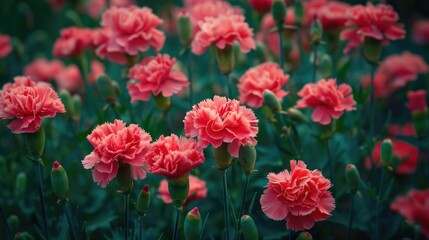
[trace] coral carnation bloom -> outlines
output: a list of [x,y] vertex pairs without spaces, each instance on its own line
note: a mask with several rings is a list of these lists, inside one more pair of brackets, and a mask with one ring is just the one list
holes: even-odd
[[340,30],[345,26],[346,20],[346,13],[347,11],[350,7],[351,6],[345,3],[332,1],[333,2],[328,2],[326,3],[320,8],[316,11],[315,15],[320,21],[323,27],[323,30],[328,32],[329,31],[335,31]]
[[[206,182],[203,180],[201,180],[195,176],[191,175],[189,177],[189,192],[185,201],[185,205],[189,204],[192,201],[194,201],[206,198],[208,189],[207,191]],[[170,194],[168,190],[168,181],[164,179],[164,180],[161,181],[158,189],[158,193],[157,197],[159,198],[167,204],[171,203],[172,201]]]
[[105,187],[116,175],[119,168],[119,164],[130,164],[131,168],[132,176],[135,179],[144,179],[146,174],[143,168],[145,165],[144,155],[147,151],[152,137],[136,124],[131,124],[127,127],[123,121],[119,120],[115,120],[114,123],[107,123],[97,126],[87,137],[88,140],[95,149],[90,154],[86,156],[82,162],[85,169],[92,169],[93,177],[94,181],[103,187]]
[[248,105],[252,107],[258,108],[262,106],[263,102],[263,92],[266,90],[270,90],[276,95],[279,100],[283,99],[288,93],[281,88],[289,81],[289,75],[285,75],[279,65],[271,62],[268,62],[252,68],[247,71],[239,80],[238,88],[240,95],[240,102]]
[[196,34],[192,44],[192,52],[198,55],[202,55],[210,46],[214,45],[220,49],[224,49],[227,45],[232,46],[236,41],[239,45],[242,53],[246,53],[255,48],[255,42],[253,38],[253,31],[245,21],[244,16],[240,15],[222,15],[216,18],[208,17],[202,22],[198,23],[201,30]]
[[188,174],[191,170],[205,161],[204,155],[201,148],[197,146],[197,142],[193,139],[189,139],[184,137],[178,137],[173,134],[166,137],[162,136],[155,142],[150,145],[150,149],[145,156],[148,165],[148,169],[151,173],[165,176],[170,179],[177,179]]
[[61,30],[60,36],[54,44],[53,49],[53,55],[56,57],[73,57],[77,56],[83,52],[87,48],[91,46],[91,43],[93,34],[91,30],[86,28],[69,27]]
[[212,2],[222,2],[222,0],[184,0],[184,4],[186,8],[189,8],[193,6],[201,3]]
[[41,59],[37,59],[29,64],[26,65],[24,69],[24,75],[31,77],[34,81],[38,82],[40,81],[44,82],[48,82],[51,80],[55,79],[57,75],[61,72],[64,67],[61,61],[55,60],[50,61],[45,59],[39,58]]
[[413,23],[412,30],[412,38],[414,41],[415,42],[422,45],[429,45],[429,20],[425,19],[426,20],[419,20]]
[[66,67],[65,67],[57,74],[56,78],[56,82],[59,89],[65,89],[69,91],[70,92],[76,92],[82,88],[83,86],[83,82],[79,68],[75,65],[71,65]]
[[159,54],[155,57],[149,57],[132,67],[129,72],[128,77],[137,81],[136,83],[127,83],[127,88],[131,97],[131,101],[134,102],[140,100],[145,101],[149,99],[151,93],[156,96],[160,94],[165,97],[169,97],[181,91],[185,87],[190,86],[187,77],[182,73],[173,69],[176,60],[174,57],[172,60],[168,54],[163,55]]
[[249,3],[252,8],[257,11],[262,13],[270,11],[272,4],[273,0],[248,0]]
[[408,109],[412,112],[418,111],[422,112],[427,110],[426,91],[422,89],[423,90],[413,91],[409,91],[407,94],[408,99],[408,103],[406,105]]
[[332,119],[338,119],[342,115],[344,111],[350,111],[355,109],[356,102],[353,100],[352,89],[349,85],[345,84],[337,85],[335,79],[321,79],[319,82],[306,84],[302,90],[297,94],[302,98],[296,104],[295,108],[313,108],[312,120],[323,125],[326,125],[330,123]]
[[429,195],[429,189],[424,190],[413,190],[409,191],[406,195],[396,197],[396,199],[391,203],[390,207],[392,211],[397,212],[404,216],[407,220],[414,223],[419,224],[420,229],[425,237],[429,240],[429,201],[428,203]]
[[[403,141],[395,139],[391,139],[393,146],[393,156],[399,160],[399,164],[396,169],[397,174],[412,174],[415,172],[418,158],[418,148],[413,145]],[[380,149],[381,145],[381,141],[376,143],[376,144],[373,150],[372,155],[373,162],[377,167],[381,167],[382,165],[380,157],[381,156]],[[372,165],[371,160],[368,156],[365,161],[365,168],[370,169]]]
[[11,40],[10,36],[2,34],[0,34],[0,58],[4,58],[5,57],[11,52],[13,48],[12,47]]
[[86,2],[84,6],[86,13],[90,16],[95,19],[98,19],[101,14],[101,13],[106,6],[106,0],[90,0]]
[[38,130],[42,123],[42,118],[52,118],[58,113],[64,113],[65,109],[63,104],[53,89],[49,85],[42,83],[37,84],[30,79],[32,78],[24,76],[25,77],[15,77],[15,82],[5,84],[0,92],[0,120],[7,119],[13,119],[11,123],[7,126],[12,130],[13,133],[33,133]]
[[102,29],[97,29],[93,31],[93,39],[92,44],[96,49],[95,53],[96,51],[97,56],[103,59],[107,59],[112,62],[121,64],[125,64],[127,61],[127,57],[125,53],[120,49],[113,49],[108,47],[109,40],[112,35],[112,31],[110,29],[106,28],[100,28]]
[[331,216],[331,212],[335,209],[335,200],[328,190],[332,185],[330,181],[324,177],[320,171],[316,170],[309,170],[304,162],[300,161],[292,160],[290,162],[291,171],[285,170],[277,174],[271,173],[267,176],[269,181],[266,189],[263,193],[260,199],[262,210],[268,217],[274,220],[286,220],[286,228],[295,231],[299,231],[312,228],[315,222],[324,220]]
[[225,97],[215,96],[213,100],[209,99],[201,102],[197,105],[194,105],[192,110],[187,113],[184,120],[185,130],[186,135],[192,137],[198,137],[199,142],[203,148],[204,148],[211,144],[216,148],[220,147],[224,142],[228,144],[228,151],[232,156],[237,157],[238,155],[240,145],[245,146],[243,145],[249,144],[256,145],[256,140],[255,138],[258,132],[258,121],[252,110],[240,105],[238,101],[226,99]]
[[384,46],[388,44],[389,40],[396,40],[405,38],[405,31],[403,25],[397,23],[399,18],[398,15],[391,6],[383,4],[379,4],[375,6],[372,3],[368,2],[366,6],[358,5],[350,8],[347,12],[347,20],[346,24],[349,28],[344,30],[340,36],[342,40],[349,40],[349,41],[343,53],[348,53],[354,48],[358,47],[361,43],[363,43],[366,37],[372,38],[381,41]]
[[140,8],[133,6],[130,7],[124,8],[112,7],[105,12],[102,17],[101,26],[110,29],[111,33],[106,44],[105,49],[107,53],[114,53],[121,52],[130,55],[136,55],[140,52],[145,52],[151,47],[158,51],[163,47],[165,40],[165,34],[156,28],[161,25],[163,21],[154,14],[151,9],[146,7]]

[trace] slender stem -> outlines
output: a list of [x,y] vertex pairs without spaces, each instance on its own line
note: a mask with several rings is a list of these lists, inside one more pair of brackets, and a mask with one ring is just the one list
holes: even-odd
[[351,239],[352,228],[354,213],[354,202],[356,193],[354,192],[353,192],[350,197],[350,208],[349,219],[348,234],[348,238],[346,239],[351,240],[352,238]]
[[139,217],[139,240],[142,240],[143,238],[143,230],[142,232],[143,226],[143,220],[144,216],[145,215]]
[[242,199],[240,208],[238,218],[238,227],[237,232],[236,239],[241,239],[241,233],[240,235],[241,226],[241,222],[240,220],[243,214],[245,202],[246,200],[247,191],[250,178],[250,175],[246,175],[246,178],[243,191]]
[[370,124],[370,134],[371,142],[374,136],[374,128],[375,118],[374,120],[375,112],[375,91],[374,86],[375,70],[375,66],[371,65],[371,69],[370,84],[371,84],[370,89],[370,120],[369,118]]
[[279,42],[279,46],[280,50],[279,48],[280,56],[280,65],[281,69],[285,70],[284,69],[284,51],[283,34],[282,29],[280,29],[278,30]]
[[333,166],[334,164],[333,163],[331,151],[330,144],[330,138],[328,138],[326,139],[327,149],[328,160],[329,174],[329,180],[330,178],[332,182],[333,175],[334,169],[333,171]]
[[187,65],[188,79],[190,84],[189,87],[190,94],[189,97],[189,103],[191,108],[192,108],[194,99],[193,92],[192,75],[192,53],[190,48],[189,47],[187,51],[188,57],[187,55],[188,59]]
[[124,211],[125,209],[124,218],[124,240],[127,240],[128,238],[128,231],[129,213],[129,199],[130,195],[128,194],[124,194]]
[[313,66],[313,76],[312,81],[315,82],[316,82],[316,78],[317,66],[318,50],[318,46],[319,45],[315,44],[313,46],[314,51]]
[[175,224],[174,231],[173,240],[177,240],[178,238],[178,230],[179,226],[180,214],[180,209],[176,207],[176,213]]
[[227,199],[228,194],[227,181],[226,169],[222,169],[221,172],[223,176],[222,180],[223,186],[223,196],[224,214],[224,221],[226,229],[226,239],[229,240],[230,238],[230,220],[229,209]]
[[[300,153],[295,143],[295,142],[291,136],[290,132],[286,131],[286,134],[290,143],[291,144],[296,158],[299,159],[301,158]],[[282,116],[281,113],[278,113],[276,114],[278,118],[279,119],[282,126],[282,128],[286,128],[286,125]]]
[[380,205],[382,194],[382,190],[384,178],[384,174],[385,172],[383,167],[381,170],[380,182],[379,185],[378,197],[376,205],[376,240],[380,239],[379,238],[380,222]]
[[109,103],[110,107],[114,113],[115,117],[117,118],[115,119],[120,119],[120,116],[116,109],[115,105],[114,104],[110,104]]
[[5,226],[6,231],[7,239],[12,239],[12,236],[10,227],[7,221],[7,218],[2,205],[0,203],[0,212],[3,220],[6,227]]
[[39,182],[39,186],[38,191],[40,199],[42,211],[42,213],[44,225],[45,236],[47,240],[51,239],[50,238],[48,228],[48,224],[47,220],[45,203],[43,193],[43,189],[42,170],[42,164],[39,162],[35,162],[36,174]]
[[230,81],[229,74],[224,74],[225,78],[227,82],[228,92],[228,98],[233,99],[232,86],[231,79]]
[[68,204],[68,202],[64,202],[63,205],[63,210],[66,216],[67,220],[70,230],[72,239],[75,240],[77,239],[75,229],[73,225],[72,218],[71,220],[71,215],[67,206]]

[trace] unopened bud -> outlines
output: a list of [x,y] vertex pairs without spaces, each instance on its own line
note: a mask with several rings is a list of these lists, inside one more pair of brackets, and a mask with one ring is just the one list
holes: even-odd
[[239,159],[241,167],[245,174],[245,175],[249,175],[253,173],[257,155],[255,147],[252,145],[248,144],[244,146],[240,146],[239,155]]
[[139,194],[136,203],[136,208],[137,212],[141,215],[144,215],[146,212],[150,204],[150,191],[149,186],[147,183],[142,189]]
[[7,222],[9,226],[12,233],[14,233],[18,232],[20,223],[18,216],[13,214],[12,216],[11,214],[7,220]]
[[190,44],[192,39],[192,28],[191,21],[189,15],[185,13],[180,13],[177,20],[177,29],[180,41],[185,47],[189,47]]
[[116,96],[115,89],[112,83],[113,82],[111,78],[108,75],[104,74],[100,74],[97,79],[97,82],[96,82],[99,93],[105,102],[110,103],[114,103],[116,99]]
[[381,160],[384,166],[389,166],[391,163],[393,156],[393,145],[391,140],[390,139],[386,139],[382,141],[380,149],[381,156]]
[[248,215],[243,215],[240,220],[241,227],[243,235],[245,240],[255,240],[259,239],[259,235],[258,230],[255,223],[252,218]]
[[214,156],[216,162],[217,162],[219,170],[220,169],[225,169],[229,168],[232,164],[232,157],[230,153],[228,151],[228,144],[226,143],[222,143],[222,145],[217,148],[213,148]]
[[308,118],[299,110],[295,108],[289,108],[287,111],[287,116],[288,114],[289,118],[297,122],[301,122],[304,123],[308,122]]
[[261,42],[257,42],[255,51],[256,57],[259,61],[264,62],[266,62],[268,58],[268,54],[265,44]]
[[15,195],[18,196],[22,196],[22,194],[26,191],[27,185],[27,177],[25,173],[24,172],[20,172],[17,176],[16,178],[15,187]]
[[55,161],[52,168],[51,173],[51,182],[53,190],[59,201],[67,200],[69,191],[69,183],[67,174],[65,170],[60,164],[58,161]]
[[168,188],[173,204],[178,208],[179,208],[185,204],[186,199],[189,192],[189,174],[186,174],[181,177],[177,179],[167,179],[168,183]]
[[332,58],[327,54],[323,54],[320,59],[320,68],[323,74],[324,74],[324,78],[330,78],[332,75],[332,67],[333,63],[332,62]]
[[378,64],[380,60],[382,49],[382,43],[381,41],[371,37],[365,37],[364,43],[363,46],[363,50],[364,58],[371,64]]
[[278,29],[283,29],[284,21],[285,23],[286,13],[286,6],[283,0],[274,0],[272,4],[271,12],[274,20]]
[[36,132],[32,133],[27,133],[23,134],[27,152],[28,157],[35,161],[39,159],[42,155],[44,150],[45,142],[45,134],[44,129],[42,124],[38,130]]
[[155,101],[158,107],[164,112],[168,112],[171,106],[171,98],[169,97],[164,97],[161,93],[155,96]]
[[303,232],[302,232],[297,236],[296,240],[313,240],[312,236],[309,232],[305,231]]
[[233,46],[229,45],[227,45],[222,49],[216,48],[216,55],[219,69],[222,73],[226,75],[230,73],[234,69],[235,63],[235,58],[233,50]]
[[133,185],[133,180],[132,175],[131,168],[130,164],[122,163],[120,163],[118,171],[116,178],[119,192],[123,193],[124,194],[128,194],[131,192]]
[[62,102],[63,103],[66,110],[65,116],[68,118],[71,118],[73,114],[74,111],[73,106],[73,102],[72,97],[70,93],[70,92],[65,89],[63,89],[59,91],[59,94],[58,94]]
[[276,113],[280,111],[281,110],[281,106],[280,102],[277,97],[273,92],[269,90],[265,90],[263,94],[264,101],[264,105],[265,105],[274,113]]
[[316,45],[320,43],[322,39],[323,35],[323,30],[322,25],[319,19],[315,18],[311,23],[310,28],[310,39],[312,44]]
[[184,231],[185,239],[188,240],[199,240],[202,228],[202,223],[200,214],[198,210],[198,206],[189,211],[185,219],[184,226]]
[[80,121],[82,110],[82,100],[80,96],[78,95],[74,95],[73,98],[73,109],[74,109],[72,118],[76,121]]
[[358,191],[360,183],[360,175],[355,165],[353,164],[348,164],[346,167],[345,172],[345,176],[346,182],[351,192],[354,193]]

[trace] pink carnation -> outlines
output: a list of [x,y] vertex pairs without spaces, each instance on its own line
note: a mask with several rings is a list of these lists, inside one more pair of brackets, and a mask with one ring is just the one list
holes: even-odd
[[312,228],[315,222],[324,220],[331,216],[331,212],[335,209],[335,200],[332,195],[328,190],[332,186],[330,181],[324,177],[320,171],[316,170],[309,170],[304,162],[300,161],[292,160],[290,162],[291,171],[285,170],[278,174],[270,173],[267,177],[269,181],[266,189],[260,199],[262,210],[270,219],[277,220],[287,220],[286,228],[295,231],[299,231]]
[[7,128],[11,129],[13,133],[33,133],[38,130],[42,123],[42,118],[53,118],[58,113],[64,113],[65,109],[64,106],[54,90],[48,85],[43,83],[37,84],[30,79],[32,78],[23,76],[25,77],[15,77],[15,82],[5,84],[0,92],[0,120],[9,119],[13,119]]
[[256,145],[256,140],[255,138],[258,132],[258,121],[252,110],[240,105],[237,100],[231,100],[224,97],[214,96],[213,100],[209,99],[202,101],[198,105],[194,105],[192,110],[187,113],[184,120],[185,132],[187,136],[194,137],[198,137],[199,143],[204,148],[211,144],[216,148],[220,147],[224,143],[228,143],[228,151],[232,156],[237,157],[238,155],[240,145],[244,145],[249,144]]
[[419,20],[413,23],[412,30],[412,38],[416,43],[424,45],[429,45],[429,20],[425,19],[426,20]]
[[65,89],[69,91],[70,92],[76,92],[80,90],[83,86],[83,82],[79,68],[75,65],[72,65],[65,67],[58,73],[56,77],[56,82],[59,90],[60,89]]
[[399,136],[416,137],[415,129],[412,123],[410,122],[408,122],[403,125],[397,124],[391,124],[387,127],[387,131],[389,135],[395,136]]
[[154,14],[151,9],[146,7],[140,8],[134,6],[126,8],[111,7],[103,14],[101,24],[102,27],[110,29],[110,34],[107,34],[108,40],[97,46],[104,48],[106,54],[115,53],[113,54],[122,53],[132,55],[136,55],[140,52],[145,52],[151,47],[158,51],[163,47],[165,40],[165,34],[156,28],[162,24],[163,21]]
[[298,108],[313,108],[312,120],[321,124],[326,125],[330,123],[332,119],[338,119],[346,111],[350,111],[355,109],[356,102],[353,100],[352,89],[349,85],[345,84],[337,85],[335,79],[321,79],[319,82],[306,84],[302,90],[297,94],[302,98],[297,103],[295,107]]
[[271,62],[267,62],[257,66],[250,69],[239,79],[238,88],[240,95],[240,102],[248,105],[252,107],[258,108],[262,106],[263,102],[263,94],[265,90],[270,90],[276,95],[279,100],[282,100],[288,93],[282,89],[289,79],[289,75],[285,75],[279,65]]
[[414,91],[410,91],[407,93],[408,101],[406,105],[410,112],[420,112],[427,111],[427,108],[426,91],[422,89],[420,90]]
[[262,13],[267,12],[271,10],[271,5],[272,7],[273,0],[248,0],[249,3],[252,8],[257,11]]
[[125,123],[121,120],[115,120],[114,123],[107,123],[97,126],[87,137],[88,140],[95,149],[90,154],[86,156],[82,163],[85,169],[92,169],[93,177],[94,181],[103,187],[104,187],[116,176],[120,164],[129,164],[131,167],[132,177],[135,179],[144,179],[146,175],[144,168],[145,164],[144,155],[147,151],[152,137],[136,124],[130,124],[127,128]]
[[140,100],[147,101],[150,97],[151,93],[155,96],[161,94],[165,97],[169,97],[181,91],[185,87],[190,86],[187,77],[182,73],[173,69],[176,60],[174,57],[172,60],[168,54],[163,55],[159,54],[155,57],[149,57],[132,67],[129,72],[128,77],[137,81],[136,83],[127,83],[127,88],[131,97],[131,101],[134,102]]
[[409,191],[406,195],[396,197],[396,199],[391,203],[390,207],[392,211],[397,212],[404,216],[409,222],[415,223],[419,225],[421,231],[426,238],[429,239],[429,206],[428,202],[429,196],[429,189],[424,190],[413,190]]
[[[184,205],[188,205],[190,202],[206,198],[208,189],[207,191],[206,183],[204,180],[200,180],[198,177],[191,175],[189,177],[189,192],[185,201]],[[163,201],[167,204],[171,203],[172,201],[170,194],[168,190],[168,181],[164,179],[164,180],[161,181],[158,189],[158,193],[157,197]]]
[[193,6],[201,3],[212,2],[221,2],[224,0],[184,0],[184,4],[186,8],[189,8]]
[[347,18],[346,17],[346,13],[347,11],[350,7],[350,5],[345,3],[332,1],[333,2],[328,2],[326,3],[316,11],[315,15],[320,21],[322,25],[324,31],[336,31],[340,30],[345,26]]
[[13,49],[11,41],[11,37],[7,35],[1,34],[0,35],[0,58],[3,58],[7,56]]
[[183,137],[178,137],[174,134],[166,137],[162,136],[155,142],[150,145],[150,149],[145,156],[148,165],[148,169],[151,173],[165,176],[170,179],[177,179],[189,173],[192,169],[201,164],[205,161],[204,155],[202,150],[194,139],[190,139]]
[[123,7],[129,7],[133,5],[135,1],[133,0],[110,0],[110,6]]
[[58,60],[54,60],[50,61],[42,58],[39,58],[24,67],[24,75],[31,77],[34,81],[38,82],[40,81],[44,82],[48,82],[51,80],[55,79],[56,77],[59,73],[64,67],[62,62]]
[[60,36],[54,44],[53,49],[53,55],[56,57],[74,57],[82,54],[85,49],[91,46],[91,43],[93,34],[91,30],[86,28],[69,27],[61,30]]
[[210,46],[214,45],[220,49],[224,49],[228,45],[232,46],[236,41],[239,45],[242,53],[246,53],[255,48],[255,42],[253,38],[253,31],[244,20],[244,16],[240,15],[222,15],[216,18],[208,17],[202,22],[198,23],[201,30],[196,34],[192,44],[192,52],[198,55],[202,55]]
[[366,6],[358,5],[350,8],[347,12],[347,20],[346,24],[349,28],[344,30],[340,36],[342,40],[349,40],[349,41],[343,53],[348,53],[354,48],[358,47],[361,43],[363,43],[366,37],[372,38],[381,41],[384,46],[388,44],[389,40],[396,40],[405,38],[405,31],[403,25],[397,23],[399,18],[398,15],[391,6],[383,4],[379,4],[375,6],[372,3],[368,2]]
[[100,74],[105,73],[105,68],[103,64],[98,61],[94,60],[91,62],[90,69],[91,71],[87,77],[88,77],[88,82],[91,83],[95,83],[97,79]]
[[90,16],[95,19],[98,19],[101,14],[103,10],[106,6],[106,0],[90,0],[86,2],[84,6],[86,13]]
[[[393,153],[394,157],[398,159],[399,163],[395,170],[399,174],[413,174],[416,169],[419,151],[417,147],[404,141],[399,140],[395,139],[391,139],[393,146]],[[380,154],[381,141],[376,143],[376,144],[372,152],[372,156],[373,162],[371,162],[371,158],[367,157],[365,160],[365,167],[370,170],[373,163],[377,168],[382,166],[381,158],[380,160],[381,152]]]
[[103,59],[107,59],[112,62],[121,64],[125,64],[127,61],[127,57],[125,53],[120,49],[113,49],[108,47],[108,42],[112,35],[112,31],[110,29],[106,28],[100,28],[102,29],[98,29],[94,30],[93,34],[93,38],[92,45],[96,48],[96,52],[97,56]]

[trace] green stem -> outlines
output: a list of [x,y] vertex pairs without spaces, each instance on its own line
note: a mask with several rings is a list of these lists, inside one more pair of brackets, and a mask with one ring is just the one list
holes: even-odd
[[232,84],[230,78],[229,79],[229,74],[224,74],[227,84],[228,90],[228,98],[233,99],[232,86]]
[[125,209],[124,218],[124,240],[127,240],[128,238],[128,231],[129,213],[129,199],[130,195],[128,194],[124,194],[124,211]]
[[319,45],[315,44],[313,46],[314,51],[313,66],[313,76],[312,81],[315,82],[316,82],[316,78],[317,66],[318,48],[318,46]]
[[250,175],[246,175],[246,178],[243,191],[242,199],[240,208],[238,218],[238,224],[237,235],[236,239],[241,239],[241,233],[240,235],[241,225],[241,221],[240,221],[243,214],[245,202],[246,200],[247,191],[250,178]]
[[188,56],[187,68],[188,76],[189,84],[190,82],[189,89],[190,93],[189,100],[190,107],[192,108],[194,99],[193,92],[192,75],[192,53],[190,48],[188,48],[187,52]]
[[174,229],[173,240],[177,240],[178,238],[178,230],[179,226],[180,214],[180,209],[176,207],[176,212],[175,225]]
[[143,219],[144,215],[142,216],[140,216],[139,219],[139,240],[142,240],[143,238],[143,230],[142,232],[143,226]]
[[375,75],[375,66],[371,65],[370,85],[370,120],[369,118],[370,124],[370,134],[371,142],[374,137],[374,130],[375,118],[374,120],[375,112],[375,91],[374,87]]
[[12,236],[10,227],[7,221],[7,218],[2,205],[0,203],[0,212],[3,220],[6,227],[5,226],[6,231],[7,239],[12,239]]
[[382,194],[382,190],[384,178],[384,174],[385,172],[383,167],[381,170],[381,173],[379,187],[378,195],[376,207],[376,240],[380,239],[379,238],[380,226],[380,205]]
[[48,224],[47,220],[45,203],[43,193],[43,189],[42,170],[42,165],[40,162],[36,161],[34,161],[36,172],[36,173],[39,183],[38,191],[41,204],[42,212],[43,219],[44,225],[45,236],[47,240],[51,239],[50,238],[48,228]]
[[111,109],[112,109],[113,112],[116,118],[116,119],[120,119],[120,116],[116,109],[115,105],[113,104],[109,104]]
[[227,181],[226,169],[222,169],[221,171],[223,178],[222,177],[223,189],[223,196],[224,214],[224,220],[226,231],[226,240],[229,240],[230,238],[230,220],[229,209],[227,199],[228,194]]
[[284,69],[284,49],[283,36],[282,29],[280,29],[278,30],[279,42],[280,58],[280,66],[283,71]]
[[[300,153],[295,143],[295,142],[291,136],[290,132],[288,132],[287,130],[285,131],[289,141],[292,146],[295,156],[297,159],[301,159]],[[281,124],[282,128],[287,128],[283,118],[280,112],[276,114]]]
[[68,202],[64,202],[63,205],[63,210],[66,216],[68,224],[70,229],[72,240],[76,240],[77,239],[75,229],[73,225],[72,218],[71,220],[71,215],[68,208]]
[[351,235],[352,231],[352,227],[354,214],[354,205],[355,197],[356,193],[354,192],[353,192],[350,197],[350,208],[348,228],[348,238],[346,239],[350,240],[352,239]]
[[328,138],[326,139],[327,149],[328,160],[329,174],[329,179],[334,180],[332,179],[333,177],[333,171],[334,173],[333,167],[334,163],[333,163],[331,151],[330,144],[330,138]]

